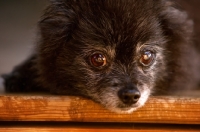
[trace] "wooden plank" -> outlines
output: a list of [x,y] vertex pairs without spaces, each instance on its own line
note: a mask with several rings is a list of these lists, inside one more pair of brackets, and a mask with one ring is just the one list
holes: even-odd
[[100,105],[90,100],[85,99],[80,97],[58,96],[17,96],[19,95],[10,96],[2,95],[0,98],[0,120],[3,121],[67,121],[90,122],[129,122],[152,123],[164,123],[187,124],[200,124],[200,98],[187,98],[165,97],[151,97],[145,106],[136,111],[131,114],[119,114],[113,113],[105,109]]
[[5,126],[1,124],[0,128],[0,132],[12,132],[16,131],[25,132],[58,132],[56,131],[63,132],[111,132],[199,132],[200,130],[200,126],[198,125],[183,125],[163,124],[148,124],[128,123],[78,123],[58,122],[54,123],[44,122],[38,122],[36,123],[32,122],[26,123],[28,122],[22,122],[15,124],[16,122],[14,124],[6,125]]
[[59,132],[57,131],[62,132],[199,132],[200,130],[200,129],[185,129],[187,130],[181,129],[167,129],[169,128],[163,129],[107,129],[101,128],[103,129],[86,128],[47,128],[49,127],[45,128],[34,127],[30,128],[26,128],[20,127],[22,128],[0,128],[0,132],[18,132],[16,131],[21,132]]

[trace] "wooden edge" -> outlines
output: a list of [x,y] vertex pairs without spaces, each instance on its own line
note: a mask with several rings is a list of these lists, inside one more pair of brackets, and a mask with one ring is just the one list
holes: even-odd
[[2,95],[0,98],[0,120],[3,121],[55,121],[90,122],[127,122],[150,123],[164,123],[187,124],[200,124],[200,98],[188,98],[166,97],[151,97],[146,104],[146,105],[131,114],[119,114],[113,113],[105,109],[100,105],[90,100],[85,99],[80,97],[66,96],[21,96],[13,95],[15,96]]
[[190,125],[160,124],[150,124],[130,123],[79,123],[59,122],[53,122],[55,123],[49,122],[22,122],[15,122],[9,123],[11,122],[6,122],[6,126],[5,123],[4,123],[0,125],[0,131],[5,132],[12,132],[16,131],[25,132],[31,131],[29,132],[58,132],[56,131],[63,132],[112,132],[199,132],[200,130],[200,126],[198,125]]
[[50,127],[44,128],[33,127],[29,128],[20,127],[18,128],[0,128],[0,131],[5,132],[18,132],[16,131],[23,132],[59,132],[57,131],[62,132],[199,132],[200,130],[200,129],[185,129],[187,130],[181,129],[172,129],[168,128],[164,129],[109,129],[101,128],[103,129],[86,128],[48,128]]

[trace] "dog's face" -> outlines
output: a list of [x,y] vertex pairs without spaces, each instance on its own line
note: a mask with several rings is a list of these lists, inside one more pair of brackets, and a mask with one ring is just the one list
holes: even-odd
[[51,82],[52,90],[58,93],[77,95],[88,97],[100,103],[112,111],[122,113],[130,113],[143,105],[146,101],[153,90],[156,82],[160,79],[165,68],[165,46],[167,42],[164,31],[164,27],[162,18],[164,5],[163,1],[147,0],[86,0],[82,1],[76,0],[57,0],[48,8],[40,23],[41,33],[42,34],[41,43],[39,47],[41,66],[43,70],[43,75],[47,82]]

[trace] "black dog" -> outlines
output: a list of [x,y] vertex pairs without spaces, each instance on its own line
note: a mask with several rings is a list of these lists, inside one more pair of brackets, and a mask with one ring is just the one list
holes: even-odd
[[38,24],[40,34],[40,38],[33,55],[22,64],[14,69],[12,73],[3,76],[5,80],[6,92],[16,92],[49,91],[54,94],[77,95],[87,97],[103,105],[112,111],[122,113],[129,113],[144,105],[149,96],[152,92],[159,93],[166,91],[170,93],[180,90],[196,87],[200,79],[198,70],[200,70],[199,55],[193,42],[193,23],[188,17],[186,13],[180,9],[171,0],[52,0]]

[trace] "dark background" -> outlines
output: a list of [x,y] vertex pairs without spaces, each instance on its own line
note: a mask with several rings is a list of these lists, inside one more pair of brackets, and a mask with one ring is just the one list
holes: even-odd
[[36,43],[37,32],[36,26],[39,19],[41,15],[43,10],[46,6],[48,4],[48,0],[0,0],[0,74],[10,72],[14,66],[18,64],[26,58],[31,53],[34,43]]

